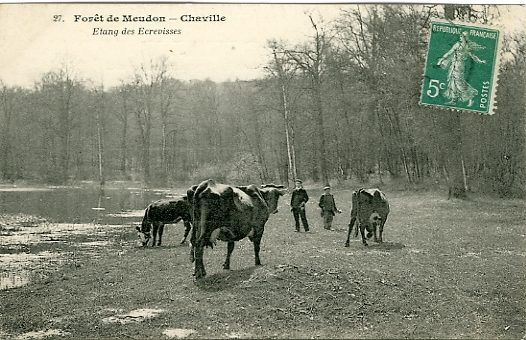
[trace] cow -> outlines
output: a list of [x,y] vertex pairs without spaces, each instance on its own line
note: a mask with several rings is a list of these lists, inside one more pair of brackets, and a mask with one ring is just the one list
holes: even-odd
[[[349,225],[345,247],[349,247],[349,240],[351,232],[355,224],[357,224],[354,237],[357,237],[359,228],[361,233],[363,246],[368,246],[364,232],[367,228],[367,240],[373,236],[374,236],[374,241],[381,243],[383,242],[382,237],[383,230],[389,211],[389,204],[383,192],[378,189],[362,189],[353,192],[352,197],[351,219]],[[377,226],[379,232],[377,238]]]
[[153,238],[152,243],[152,247],[156,245],[161,247],[164,224],[172,223],[176,223],[183,219],[185,231],[181,244],[185,243],[186,240],[191,228],[190,208],[188,202],[187,196],[185,196],[175,200],[159,200],[152,203],[146,208],[141,227],[137,226],[138,236],[143,246],[147,246],[150,239]]
[[256,267],[262,264],[259,257],[260,244],[264,231],[264,226],[270,215],[277,213],[278,200],[285,192],[282,185],[268,184],[259,188],[254,185],[236,187],[218,183],[212,180],[207,180],[188,190],[188,197],[191,207],[194,227],[191,236],[191,259],[195,264],[194,276],[198,279],[206,275],[203,260],[204,247],[208,246],[213,247],[218,239],[228,243],[227,254],[223,267],[226,270],[230,269],[230,259],[234,248],[235,242],[247,237],[253,242]]

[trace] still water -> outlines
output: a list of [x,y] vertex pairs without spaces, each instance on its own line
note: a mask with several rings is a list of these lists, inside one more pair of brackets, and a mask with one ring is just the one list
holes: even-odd
[[24,188],[0,186],[0,214],[25,214],[39,216],[55,223],[88,223],[92,222],[106,224],[121,224],[129,222],[130,218],[134,220],[140,220],[140,215],[149,203],[159,199],[177,197],[181,197],[186,193],[186,189],[160,190],[148,190],[136,188],[127,188],[107,187],[101,190],[98,186],[47,188]]
[[[10,289],[26,285],[36,277],[40,271],[44,273],[63,261],[65,255],[49,246],[53,242],[63,242],[64,233],[87,234],[94,233],[102,225],[111,230],[112,226],[105,225],[124,225],[141,221],[146,207],[150,203],[158,199],[180,197],[186,193],[186,189],[150,190],[135,188],[124,184],[120,187],[107,185],[103,190],[99,186],[89,185],[78,187],[55,187],[37,188],[0,185],[0,215],[30,215],[44,218],[55,224],[24,225],[24,219],[14,219],[14,221],[21,222],[19,228],[9,229],[10,218],[4,218],[4,227],[0,218],[0,290]],[[106,244],[100,242],[82,242],[76,245],[86,251],[93,251],[99,255]],[[36,244],[47,245],[50,251],[40,251]]]

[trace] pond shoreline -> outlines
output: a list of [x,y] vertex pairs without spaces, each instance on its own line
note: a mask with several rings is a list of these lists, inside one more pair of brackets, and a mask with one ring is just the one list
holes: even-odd
[[[48,276],[65,266],[70,265],[76,266],[76,259],[80,256],[86,256],[99,257],[100,253],[115,248],[110,247],[114,234],[131,233],[132,227],[128,225],[105,225],[89,223],[78,224],[66,223],[52,223],[43,218],[29,215],[17,214],[19,215],[0,215],[0,290],[4,290],[24,286],[31,283],[46,280]],[[126,247],[122,247],[121,251],[126,252]]]
[[118,225],[139,220],[145,208],[152,202],[160,199],[181,197],[186,194],[186,189],[144,189],[136,188],[128,182],[123,185],[108,186],[101,190],[98,186],[89,185],[85,186],[53,187],[4,185],[0,185],[0,214],[16,215],[21,214],[41,217],[53,223],[92,223]]

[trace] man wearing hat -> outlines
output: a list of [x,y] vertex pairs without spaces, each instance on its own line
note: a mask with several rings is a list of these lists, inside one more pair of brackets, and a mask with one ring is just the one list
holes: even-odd
[[309,231],[308,221],[307,220],[305,210],[305,205],[309,198],[307,193],[305,189],[303,189],[302,182],[300,179],[296,179],[295,184],[296,186],[292,193],[291,201],[290,206],[291,204],[291,210],[293,214],[295,220],[295,224],[296,232],[300,232],[300,225],[299,221],[301,217],[301,219],[305,232]]
[[319,206],[322,210],[321,211],[321,215],[323,219],[324,223],[324,229],[329,230],[331,229],[332,225],[333,218],[336,212],[341,213],[341,210],[337,209],[334,197],[330,192],[330,186],[326,185],[324,188],[324,192],[321,197],[319,202]]

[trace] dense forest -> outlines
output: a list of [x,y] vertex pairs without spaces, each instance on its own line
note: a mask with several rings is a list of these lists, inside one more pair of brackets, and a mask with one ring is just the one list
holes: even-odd
[[351,180],[359,182],[394,180],[401,185],[411,185],[441,183],[452,189],[455,196],[462,197],[468,192],[494,193],[504,197],[523,197],[526,193],[526,80],[526,37],[522,31],[504,37],[495,115],[482,115],[423,107],[418,104],[431,22],[435,18],[447,18],[492,25],[501,15],[499,6],[481,5],[377,5],[348,6],[334,22],[325,22],[314,14],[307,14],[312,25],[309,37],[297,44],[276,40],[268,41],[266,76],[255,80],[218,83],[207,80],[181,81],[172,76],[174,68],[165,58],[151,60],[130,71],[130,78],[112,89],[78,77],[71,65],[63,64],[45,74],[30,88],[9,87],[0,82],[0,182],[42,183],[59,185],[80,181],[138,180],[148,186],[188,185],[207,178],[238,184],[271,182],[288,184],[296,177],[322,184]]

